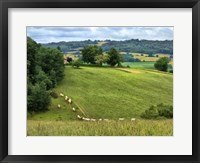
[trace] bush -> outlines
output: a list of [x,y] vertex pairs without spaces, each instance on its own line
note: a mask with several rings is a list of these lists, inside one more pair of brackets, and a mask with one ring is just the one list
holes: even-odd
[[169,70],[170,73],[173,73],[173,70]]
[[156,106],[151,106],[149,109],[145,110],[145,111],[141,116],[142,118],[149,119],[154,119],[158,117],[159,115],[158,110],[154,107]]
[[173,107],[172,106],[162,105],[164,104],[160,104],[156,106],[158,107],[157,108],[159,115],[160,116],[168,118],[173,118]]
[[168,64],[170,60],[168,59],[170,58],[164,57],[160,58],[159,58],[154,65],[155,68],[160,71],[165,71],[166,72],[168,68]]
[[173,107],[168,105],[165,105],[161,103],[161,104],[156,105],[158,106],[152,106],[148,109],[144,111],[141,115],[141,118],[148,119],[156,119],[169,118],[173,118]]
[[80,67],[82,63],[81,60],[77,60],[72,63],[72,67],[80,68],[78,67]]
[[129,64],[128,66],[127,64],[127,68],[130,68]]
[[50,97],[49,92],[46,91],[46,86],[44,82],[40,82],[42,83],[37,83],[33,86],[34,85],[29,86],[30,91],[29,89],[27,100],[28,104],[27,103],[28,107],[28,111],[32,112],[43,111],[48,110],[48,107],[51,101]]
[[50,93],[51,97],[56,98],[58,98],[58,94],[56,92],[52,91]]

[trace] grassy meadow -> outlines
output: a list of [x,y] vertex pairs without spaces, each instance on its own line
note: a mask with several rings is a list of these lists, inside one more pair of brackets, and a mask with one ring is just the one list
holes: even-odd
[[[152,136],[168,135],[169,136],[173,135],[173,119],[145,120],[140,118],[141,113],[152,105],[156,105],[162,102],[163,104],[172,105],[173,101],[173,74],[157,71],[153,69],[154,62],[136,62],[126,63],[123,63],[123,67],[129,65],[130,68],[91,67],[86,67],[82,66],[77,69],[70,66],[65,66],[65,77],[53,91],[59,95],[61,92],[72,99],[72,104],[68,104],[64,99],[64,97],[52,98],[52,101],[48,111],[32,114],[28,114],[27,133],[30,136],[54,135],[59,136],[81,136],[85,135],[90,136],[121,136],[126,135],[139,136],[143,136],[147,135]],[[77,119],[77,115],[95,119],[108,119],[108,121],[86,122]],[[119,121],[118,118],[124,118],[124,121]],[[76,108],[75,112],[72,111],[72,107]],[[62,108],[57,108],[58,104],[60,104]],[[135,121],[131,121],[131,118],[135,118]]]

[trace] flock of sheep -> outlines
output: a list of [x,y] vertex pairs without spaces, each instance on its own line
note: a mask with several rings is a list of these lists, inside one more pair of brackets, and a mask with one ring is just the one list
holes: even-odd
[[[82,117],[79,115],[77,115],[77,117],[79,120],[88,121],[96,122],[97,121],[104,121],[108,122],[111,120],[107,119],[103,119],[99,118],[101,119],[96,119],[92,118]],[[67,96],[66,96],[62,93],[60,93],[61,98],[62,97],[66,97],[63,99],[70,104],[72,104],[72,99]],[[119,118],[119,121],[123,121],[126,119],[124,118]],[[72,111],[75,112],[76,112],[76,110],[73,106]],[[131,121],[135,121],[136,119],[135,118],[131,118]],[[60,108],[61,108],[61,106],[59,103],[57,107]]]

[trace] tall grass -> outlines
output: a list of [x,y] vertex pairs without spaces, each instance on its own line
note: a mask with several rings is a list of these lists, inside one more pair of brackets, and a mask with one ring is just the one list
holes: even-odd
[[71,121],[36,121],[28,120],[28,133],[27,131],[28,136],[172,136],[173,134],[173,122],[170,118],[166,120],[137,120],[132,122],[130,121],[125,121],[95,122]]

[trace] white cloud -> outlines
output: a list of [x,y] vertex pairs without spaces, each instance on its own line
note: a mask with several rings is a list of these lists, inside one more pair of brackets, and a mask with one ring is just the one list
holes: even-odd
[[27,35],[29,36],[37,42],[40,43],[54,42],[65,41],[72,41],[89,40],[87,39],[96,40],[104,40],[108,39],[113,40],[121,40],[136,39],[157,40],[173,40],[173,27],[27,27]]

